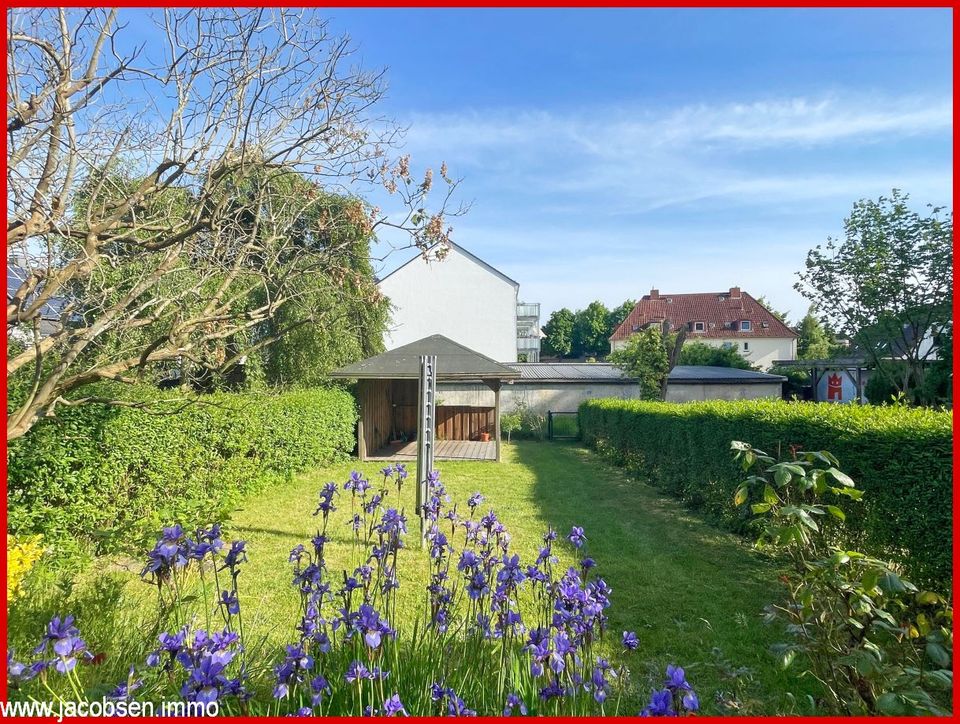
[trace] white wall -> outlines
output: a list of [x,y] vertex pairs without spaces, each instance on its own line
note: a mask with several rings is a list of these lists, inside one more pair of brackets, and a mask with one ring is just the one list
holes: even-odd
[[[758,366],[762,372],[769,369],[775,360],[796,360],[796,339],[791,337],[779,338],[709,338],[699,337],[694,333],[688,333],[685,344],[698,341],[714,347],[720,347],[726,344],[736,344],[739,352],[753,365]],[[611,344],[614,351],[626,347],[627,340],[617,340]],[[746,342],[748,349],[743,349]]]
[[[518,402],[524,402],[531,411],[544,415],[548,412],[575,412],[583,401],[596,398],[638,399],[640,391],[639,384],[565,383],[551,383],[546,381],[538,384],[504,384],[501,389],[501,413],[511,413]],[[487,386],[470,384],[440,383],[437,392],[438,404],[486,407],[494,405],[494,394]]]
[[665,400],[669,402],[685,402],[711,400],[732,400],[766,398],[780,399],[782,395],[782,383],[777,382],[769,383],[733,384],[709,384],[705,383],[683,384],[668,384],[667,392]]
[[517,362],[516,317],[517,287],[471,258],[453,245],[444,260],[427,262],[417,258],[379,282],[382,293],[389,298],[393,306],[392,321],[384,338],[385,346],[389,350],[434,334],[441,334],[499,362]]

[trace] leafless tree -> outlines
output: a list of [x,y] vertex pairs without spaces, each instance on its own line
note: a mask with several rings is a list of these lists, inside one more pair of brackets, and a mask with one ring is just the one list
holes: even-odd
[[[355,223],[372,230],[387,226],[406,232],[410,244],[443,252],[450,231],[446,219],[465,210],[448,208],[456,183],[443,167],[440,197],[431,213],[426,206],[434,175],[412,178],[409,157],[390,158],[401,131],[375,109],[384,92],[383,74],[351,66],[349,39],[332,35],[326,22],[312,10],[260,9],[172,9],[154,12],[144,45],[131,45],[131,23],[144,24],[146,15],[125,16],[115,10],[49,8],[8,11],[8,262],[21,270],[19,285],[8,290],[8,386],[16,381],[21,390],[8,413],[8,440],[24,435],[38,419],[53,414],[57,406],[115,399],[98,384],[89,395],[80,388],[106,381],[136,382],[157,365],[184,361],[210,369],[228,369],[253,348],[266,346],[282,329],[265,338],[255,331],[295,297],[305,274],[320,273],[326,281],[338,279],[338,247],[325,242],[324,224]],[[328,190],[358,196],[358,184],[384,188],[401,200],[405,213],[389,217],[359,200],[348,217],[327,218],[314,207]]]

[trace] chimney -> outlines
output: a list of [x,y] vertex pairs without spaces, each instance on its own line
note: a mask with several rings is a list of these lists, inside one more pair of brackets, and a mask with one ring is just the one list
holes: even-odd
[[729,291],[730,299],[741,299],[741,291],[740,287],[731,287]]
[[655,288],[652,288],[649,295],[651,301],[652,300],[659,300],[660,296],[659,295],[659,290]]

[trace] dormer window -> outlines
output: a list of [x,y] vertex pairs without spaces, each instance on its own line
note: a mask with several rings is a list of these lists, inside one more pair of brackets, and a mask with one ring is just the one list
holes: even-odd
[[742,320],[740,323],[740,331],[744,331],[748,332],[751,331],[751,320]]
[[693,324],[693,332],[705,332],[705,323],[702,321],[694,321]]

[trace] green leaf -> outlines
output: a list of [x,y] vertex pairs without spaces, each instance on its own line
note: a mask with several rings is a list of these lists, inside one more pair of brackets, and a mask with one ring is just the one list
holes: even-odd
[[801,509],[798,514],[801,522],[809,528],[817,532],[820,530],[818,525],[810,515],[807,511]]
[[937,594],[930,591],[923,591],[917,595],[916,600],[917,604],[922,605],[933,605],[938,603],[943,599]]
[[902,715],[906,713],[907,709],[896,693],[892,692],[886,692],[877,698],[877,707],[880,712],[887,715]]
[[785,486],[791,481],[792,477],[790,473],[786,470],[782,468],[777,468],[774,474],[774,478],[777,485],[781,487]]
[[836,506],[830,505],[826,505],[825,507],[828,512],[835,517],[842,521],[845,521],[845,513],[841,509]]
[[767,483],[764,487],[763,496],[764,501],[772,505],[775,505],[781,502],[777,494],[772,487]]
[[751,509],[754,514],[760,514],[768,512],[772,508],[771,504],[767,503],[758,503],[751,506]]
[[887,570],[883,572],[879,579],[878,584],[885,593],[902,593],[908,590],[898,575],[892,571]]
[[735,495],[734,502],[735,506],[739,506],[743,504],[747,501],[748,495],[748,491],[746,486],[740,486],[737,490]]
[[830,467],[826,472],[834,478],[838,482],[846,487],[854,487],[855,485],[853,479],[841,471],[834,467]]
[[944,647],[936,643],[928,643],[926,646],[926,653],[930,660],[942,668],[947,669],[950,665],[950,655]]

